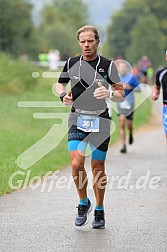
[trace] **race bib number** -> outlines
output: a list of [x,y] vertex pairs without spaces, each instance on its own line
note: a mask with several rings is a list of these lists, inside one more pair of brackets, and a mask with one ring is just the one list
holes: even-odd
[[99,132],[99,117],[96,115],[88,115],[80,114],[77,119],[77,128],[85,132]]
[[130,109],[131,107],[130,103],[126,100],[123,102],[119,103],[120,108],[125,109]]

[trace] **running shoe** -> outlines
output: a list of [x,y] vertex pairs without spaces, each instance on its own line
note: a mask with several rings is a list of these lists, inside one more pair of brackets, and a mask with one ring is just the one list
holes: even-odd
[[94,219],[92,223],[92,228],[97,229],[101,229],[105,228],[105,223],[104,214],[104,210],[95,210],[94,213]]
[[127,152],[126,145],[123,145],[122,149],[119,151],[122,153],[126,153]]
[[133,138],[132,132],[130,130],[129,137],[129,144],[131,145],[133,142],[134,141]]
[[87,224],[88,222],[88,216],[92,209],[92,206],[90,200],[88,201],[88,205],[80,205],[80,203],[77,207],[78,209],[78,213],[75,220],[75,225],[78,226],[82,226]]

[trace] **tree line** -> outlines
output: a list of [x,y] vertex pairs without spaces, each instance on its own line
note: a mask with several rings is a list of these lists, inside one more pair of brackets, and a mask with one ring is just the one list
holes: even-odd
[[129,61],[129,62],[134,63],[138,61],[143,55],[147,54],[151,61],[154,67],[156,67],[164,62],[164,58],[167,42],[167,9],[166,0],[126,0],[121,10],[116,13],[112,18],[107,30],[107,38],[104,50],[107,56],[111,56],[114,58],[121,56]]
[[83,25],[88,24],[88,11],[87,7],[82,0],[61,0],[53,0],[52,4],[47,6],[43,9],[42,16],[42,21],[40,25],[36,26],[32,21],[32,12],[33,6],[25,0],[17,0],[13,1],[9,0],[0,0],[0,51],[6,52],[11,54],[17,57],[23,54],[26,54],[35,59],[40,52],[48,52],[49,49],[58,49],[61,53],[62,59],[66,59],[70,55],[74,55],[79,52],[79,48],[76,42],[76,30]]
[[[7,52],[17,57],[22,54],[26,53],[32,58],[36,58],[40,52],[46,52],[50,49],[56,49],[60,51],[62,60],[67,59],[70,55],[75,55],[79,53],[79,48],[76,42],[76,32],[80,26],[90,23],[89,22],[88,6],[81,0],[53,0],[51,5],[45,6],[42,12],[42,21],[37,27],[32,21],[32,5],[28,3],[28,0],[17,0],[13,1],[9,0],[0,0],[0,51]],[[106,41],[103,47],[104,55],[111,58],[115,58],[119,55],[128,60],[129,62],[134,63],[146,53],[155,67],[156,66],[163,62],[164,54],[167,42],[167,9],[166,0],[125,0],[121,10],[117,11],[112,17],[106,31]]]

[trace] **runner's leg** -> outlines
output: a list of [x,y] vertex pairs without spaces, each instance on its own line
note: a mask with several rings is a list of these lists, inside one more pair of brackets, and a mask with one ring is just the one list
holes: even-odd
[[122,143],[123,147],[126,143],[126,137],[125,128],[125,124],[126,118],[123,116],[119,116],[119,130],[121,138]]
[[87,175],[86,171],[84,167],[85,158],[83,154],[82,156],[80,151],[79,153],[78,150],[72,150],[74,151],[70,151],[70,155],[72,168],[72,174],[75,185],[76,186],[79,197],[81,200],[86,198],[87,196]]

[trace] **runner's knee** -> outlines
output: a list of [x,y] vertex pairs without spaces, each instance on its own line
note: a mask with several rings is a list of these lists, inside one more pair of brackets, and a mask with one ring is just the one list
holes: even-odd
[[78,173],[80,172],[78,171],[83,171],[84,169],[84,165],[83,161],[80,161],[76,159],[73,159],[72,162],[72,168],[73,172]]

